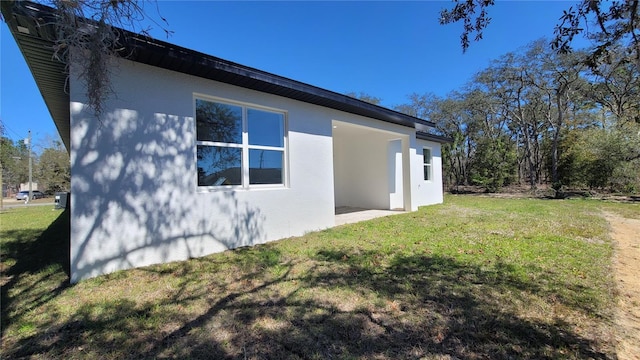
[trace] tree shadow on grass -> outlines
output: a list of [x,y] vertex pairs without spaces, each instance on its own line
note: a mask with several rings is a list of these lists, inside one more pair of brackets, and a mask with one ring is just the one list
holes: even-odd
[[[69,286],[69,259],[70,213],[69,209],[64,209],[49,227],[43,231],[35,229],[18,230],[3,232],[3,236],[17,240],[3,244],[3,262],[14,263],[7,269],[3,269],[3,282],[1,295],[2,307],[2,336],[10,318],[18,318],[39,307],[57,296]],[[34,285],[16,288],[23,277],[32,276],[36,278],[26,282]],[[51,288],[49,284],[56,284],[56,288]],[[13,312],[12,316],[7,315],[9,311]],[[42,283],[48,285],[41,287]]]
[[[502,295],[507,293],[528,294],[517,298],[524,299],[529,295],[544,297],[553,297],[574,311],[586,314],[591,309],[581,305],[581,287],[568,284],[559,284],[571,294],[557,297],[546,284],[559,281],[543,275],[534,281],[517,277],[511,265],[498,261],[490,267],[465,264],[448,257],[400,254],[393,256],[391,263],[382,269],[378,268],[375,263],[378,252],[359,252],[355,254],[332,250],[325,250],[318,253],[319,258],[345,264],[345,273],[352,274],[349,278],[333,271],[318,271],[310,278],[309,283],[321,283],[327,287],[342,287],[361,291],[363,295],[373,290],[392,304],[386,311],[375,313],[368,310],[364,311],[371,323],[384,326],[385,336],[367,339],[384,349],[393,349],[398,343],[405,346],[389,354],[387,358],[413,358],[417,350],[406,346],[414,342],[421,349],[420,356],[444,355],[464,359],[487,358],[498,359],[525,358],[575,358],[606,359],[608,355],[598,344],[575,333],[570,324],[551,316],[545,322],[524,318],[502,303]],[[417,320],[407,322],[407,318]]]
[[[270,246],[256,248],[237,250],[237,257],[222,259],[243,269],[232,279],[213,280],[205,271],[193,271],[192,265],[210,265],[214,272],[220,260],[211,257],[181,263],[170,273],[150,268],[145,270],[160,276],[181,276],[181,287],[168,296],[141,303],[119,298],[102,303],[99,314],[89,305],[82,305],[70,320],[46,332],[24,340],[13,356],[91,356],[105,358],[279,359],[417,359],[421,358],[494,359],[531,358],[541,359],[574,358],[606,359],[615,357],[607,345],[577,334],[573,325],[551,317],[544,320],[523,316],[502,302],[505,292],[548,295],[545,279],[525,280],[513,275],[508,265],[481,266],[471,265],[441,256],[393,253],[382,259],[378,252],[326,249],[317,252],[302,270]],[[196,314],[176,311],[205,300],[207,307]],[[572,309],[581,314],[584,309]]]

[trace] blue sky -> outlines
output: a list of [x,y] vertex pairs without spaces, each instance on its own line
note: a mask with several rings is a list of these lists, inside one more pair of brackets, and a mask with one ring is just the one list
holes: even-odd
[[[168,28],[174,33],[168,38],[157,25],[151,34],[156,38],[225,59],[341,93],[362,92],[382,99],[382,106],[391,107],[408,102],[407,96],[412,93],[421,94],[431,92],[441,96],[461,88],[477,72],[487,67],[491,61],[510,51],[514,51],[541,37],[551,37],[561,13],[576,1],[498,1],[490,10],[491,23],[480,42],[474,42],[466,53],[462,53],[459,40],[461,24],[443,26],[438,24],[440,9],[452,6],[450,1],[417,1],[407,2],[385,1],[363,2],[324,1],[320,2],[170,1],[158,0],[159,13],[169,21]],[[56,134],[56,129],[26,64],[6,26],[3,22],[0,26],[0,117],[7,129],[7,136],[15,140],[26,137],[28,130],[32,130],[35,144],[42,143],[46,137]]]

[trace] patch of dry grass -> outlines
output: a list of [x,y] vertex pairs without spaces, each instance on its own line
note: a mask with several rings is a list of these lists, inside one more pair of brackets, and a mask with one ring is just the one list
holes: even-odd
[[[594,201],[560,201],[449,196],[444,205],[427,207],[415,212],[335,228],[251,248],[240,249],[193,260],[119,272],[68,286],[64,268],[67,260],[60,253],[44,261],[29,261],[44,243],[65,246],[56,229],[66,229],[62,215],[46,230],[53,219],[26,210],[17,217],[41,218],[39,224],[28,229],[3,220],[17,215],[15,211],[1,214],[3,247],[2,328],[2,357],[91,358],[111,359],[134,358],[308,359],[366,359],[593,358],[615,358],[612,324],[613,286],[610,274],[611,245],[605,221],[598,214],[602,203]],[[638,215],[637,207],[623,210]]]

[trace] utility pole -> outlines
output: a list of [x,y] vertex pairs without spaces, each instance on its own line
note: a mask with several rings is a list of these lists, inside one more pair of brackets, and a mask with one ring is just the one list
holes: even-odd
[[32,185],[32,153],[31,155],[32,145],[31,132],[29,129],[28,134],[27,142],[28,146],[28,150],[29,172],[29,191],[28,198],[26,202],[27,203],[31,201],[32,199],[33,194]]
[[0,210],[4,209],[3,208],[4,189],[3,178],[2,179],[3,173],[3,168],[1,160],[0,162]]

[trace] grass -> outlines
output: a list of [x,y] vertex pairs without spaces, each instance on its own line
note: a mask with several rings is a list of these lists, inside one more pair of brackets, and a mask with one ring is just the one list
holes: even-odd
[[557,201],[522,199],[498,199],[474,196],[448,196],[444,205],[426,207],[415,212],[330,229],[251,248],[245,248],[188,261],[123,271],[68,286],[67,269],[68,214],[45,207],[20,208],[0,213],[2,255],[2,358],[122,359],[127,358],[306,359],[491,359],[528,358],[603,359],[616,358],[612,319],[615,293],[610,267],[613,250],[603,210],[640,219],[639,204],[619,204],[590,200]]

